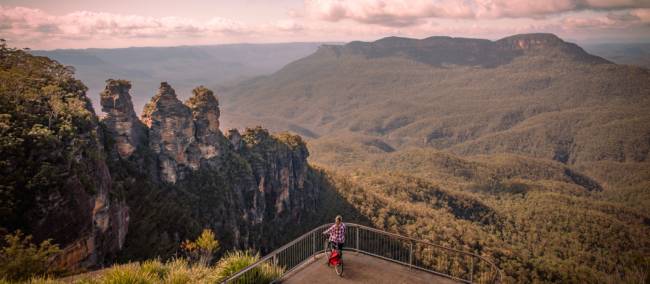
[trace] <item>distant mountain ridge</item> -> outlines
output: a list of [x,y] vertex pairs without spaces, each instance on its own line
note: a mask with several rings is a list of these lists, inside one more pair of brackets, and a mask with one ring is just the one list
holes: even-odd
[[100,114],[99,93],[104,89],[106,78],[129,78],[133,83],[133,101],[136,112],[140,113],[144,105],[154,93],[150,90],[155,90],[161,81],[168,81],[174,85],[181,98],[185,99],[191,97],[191,90],[198,85],[214,86],[226,82],[241,80],[257,76],[269,74],[278,70],[288,63],[310,54],[322,43],[279,43],[275,44],[238,44],[164,47],[138,47],[107,49],[100,48],[80,49],[36,50],[30,51],[31,54],[49,57],[63,64],[75,67],[76,76],[89,87],[88,95],[93,102],[96,112]]
[[398,37],[386,37],[373,42],[354,41],[342,46],[330,45],[323,46],[318,50],[322,53],[332,52],[338,56],[342,54],[363,55],[369,58],[377,58],[393,56],[404,56],[410,59],[436,66],[449,65],[461,65],[491,67],[509,63],[513,58],[529,53],[551,53],[569,58],[574,60],[588,63],[601,64],[612,63],[605,59],[589,54],[575,44],[566,42],[552,34],[526,34],[507,37],[496,41],[492,41],[483,39],[457,38],[442,36],[434,36],[422,39],[417,39]]

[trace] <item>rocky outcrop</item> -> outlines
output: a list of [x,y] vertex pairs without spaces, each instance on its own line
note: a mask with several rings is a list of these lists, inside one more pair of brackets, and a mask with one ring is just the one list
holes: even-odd
[[186,166],[189,166],[188,152],[192,151],[191,147],[195,141],[194,133],[195,129],[190,108],[183,104],[177,97],[173,88],[165,82],[162,82],[158,92],[146,106],[143,112],[143,121],[149,129],[149,146],[152,151],[158,155],[160,171],[160,179],[174,184],[183,174]]
[[163,81],[158,92],[146,106],[143,112],[143,122],[149,129],[149,148],[157,155],[161,180],[173,184],[187,175],[190,170],[198,170],[201,162],[217,157],[227,141],[219,129],[219,119],[220,113],[218,101],[211,90],[201,86],[193,90],[193,96],[184,104],[178,99],[173,88]]
[[48,197],[43,199],[39,198],[39,211],[40,219],[33,228],[34,235],[38,238],[52,238],[62,249],[62,253],[56,257],[54,265],[60,268],[71,270],[95,266],[111,258],[122,249],[128,229],[129,215],[129,209],[124,201],[111,198],[112,186],[111,177],[107,166],[101,159],[88,165],[87,171],[93,173],[96,192],[94,194],[83,190],[84,186],[78,176],[70,177],[66,186],[66,190],[52,190]]
[[187,100],[186,104],[191,110],[195,128],[195,141],[197,143],[190,148],[195,149],[199,149],[198,153],[193,153],[189,158],[189,164],[192,169],[198,169],[201,159],[210,159],[218,155],[223,143],[225,142],[225,138],[219,128],[219,119],[220,113],[218,101],[212,91],[202,86],[193,89],[193,96]]
[[552,57],[567,58],[571,60],[593,64],[605,64],[612,63],[603,58],[589,54],[579,46],[565,41],[553,34],[543,33],[535,33],[531,34],[521,34],[508,37],[499,40],[495,42],[499,49],[507,51],[520,51],[524,53],[549,55]]
[[[273,135],[260,127],[245,130],[242,135],[235,129],[230,129],[225,137],[219,128],[219,103],[213,92],[202,86],[195,88],[191,97],[184,104],[178,99],[174,90],[169,84],[162,82],[158,92],[145,107],[142,116],[142,124],[149,136],[138,144],[145,148],[137,155],[119,155],[124,164],[115,166],[115,172],[125,168],[132,168],[150,179],[148,187],[155,192],[157,187],[169,188],[179,201],[164,201],[162,206],[175,208],[179,213],[192,216],[187,226],[209,227],[218,232],[222,232],[222,244],[226,247],[251,247],[265,248],[286,240],[281,237],[270,237],[264,234],[270,226],[276,229],[270,234],[275,235],[283,228],[309,220],[308,216],[316,210],[315,203],[318,197],[318,190],[306,182],[310,168],[307,163],[308,152],[305,144],[299,136],[287,134]],[[108,81],[109,85],[106,97],[123,99],[107,99],[104,109],[112,112],[105,120],[108,135],[116,136],[114,140],[126,143],[134,140],[128,134],[133,132],[126,128],[119,128],[128,124],[114,123],[117,118],[130,117],[131,112],[114,106],[113,101],[119,101],[121,106],[132,106],[127,87],[122,83],[121,88],[114,86],[115,81]],[[185,238],[182,233],[193,230],[183,224],[171,229],[153,229],[137,228],[127,247],[139,247],[146,246],[147,239],[137,239],[137,235],[145,235],[167,242],[171,236],[179,240]],[[125,186],[127,191],[138,196],[150,194],[130,180],[130,176],[125,175],[119,184]],[[138,207],[135,218],[153,218],[159,208],[153,203],[149,209],[143,210],[142,204],[131,204]],[[190,211],[184,202],[194,199]],[[162,221],[166,217],[167,212],[160,212]],[[132,127],[139,124],[131,121]],[[153,168],[146,162],[151,160]],[[127,138],[119,139],[120,135]]]
[[309,154],[305,144],[299,136],[288,134],[283,134],[276,136],[270,135],[268,131],[260,127],[246,129],[243,135],[245,142],[241,151],[250,163],[257,182],[256,186],[257,190],[251,210],[251,216],[256,216],[253,221],[259,223],[272,220],[265,220],[262,216],[273,216],[273,218],[283,218],[287,220],[299,220],[302,213],[306,212],[308,207],[313,208],[317,196],[315,192],[306,190],[304,185],[308,169],[307,158]]
[[[0,175],[0,237],[19,230],[32,237],[36,243],[49,239],[63,250],[54,260],[55,268],[92,268],[114,263],[117,259],[138,260],[155,257],[171,257],[177,252],[181,241],[196,238],[203,228],[211,228],[216,232],[224,249],[253,247],[262,248],[287,241],[286,228],[292,229],[310,219],[305,216],[316,207],[310,206],[315,188],[305,181],[309,170],[305,159],[307,154],[300,139],[291,135],[275,136],[260,129],[248,132],[243,136],[232,133],[230,142],[219,130],[219,104],[213,93],[204,87],[195,88],[193,97],[183,104],[168,83],[162,83],[159,91],[146,107],[141,121],[136,117],[129,92],[131,84],[124,80],[109,80],[101,96],[102,109],[107,115],[100,121],[96,116],[84,85],[73,77],[69,69],[53,61],[4,47],[0,49],[0,57],[7,59],[1,67],[0,85],[7,87],[1,99],[0,129],[3,135]],[[273,227],[273,234],[260,234],[268,231],[268,226]]]
[[226,137],[237,152],[241,147],[242,143],[242,138],[239,132],[236,128],[231,128],[233,129],[229,129]]
[[126,158],[130,157],[137,147],[143,143],[146,136],[146,129],[135,113],[129,91],[131,87],[131,82],[124,80],[117,80],[109,79],[104,91],[100,93],[100,102],[102,107],[102,111],[107,114],[102,121],[112,132],[112,136],[115,140],[117,151],[121,158]]

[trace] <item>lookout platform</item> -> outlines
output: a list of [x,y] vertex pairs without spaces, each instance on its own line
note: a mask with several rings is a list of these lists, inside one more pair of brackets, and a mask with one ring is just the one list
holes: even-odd
[[389,283],[426,283],[455,284],[459,282],[416,269],[375,257],[369,256],[362,253],[357,253],[350,251],[345,251],[343,256],[344,266],[343,277],[339,277],[335,272],[333,267],[328,267],[323,254],[316,255],[316,258],[309,261],[285,275],[277,282],[285,284],[306,283],[312,284],[319,283],[366,283],[370,284]]

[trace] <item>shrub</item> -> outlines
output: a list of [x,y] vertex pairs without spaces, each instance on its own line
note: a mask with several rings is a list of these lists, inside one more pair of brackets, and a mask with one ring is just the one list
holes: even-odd
[[31,279],[26,283],[31,284],[63,284],[64,282],[48,278],[36,277]]
[[169,269],[169,273],[164,282],[169,284],[192,283],[217,283],[217,273],[214,268],[201,265],[191,265],[184,259],[175,259],[165,264]]
[[[233,252],[229,252],[217,263],[216,268],[218,272],[219,280],[220,282],[238,272],[259,260],[260,258],[259,254],[254,254],[248,251],[235,251]],[[244,275],[241,280],[245,283],[268,283],[280,277],[284,269],[269,263],[265,263],[251,270]]]
[[198,259],[199,264],[206,266],[209,264],[212,259],[213,255],[219,248],[219,242],[215,238],[215,234],[209,229],[204,229],[200,236],[194,241],[187,240],[180,245],[188,254],[191,259]]
[[159,282],[157,277],[151,273],[142,269],[139,264],[135,263],[120,265],[112,268],[104,275],[103,279],[102,284],[142,284],[157,283]]
[[153,260],[148,260],[140,264],[140,270],[144,273],[150,274],[156,276],[157,278],[164,279],[168,274],[170,270],[168,266],[164,264],[157,259]]
[[10,281],[16,281],[25,280],[35,276],[44,276],[50,272],[48,268],[53,256],[60,252],[60,250],[57,245],[51,243],[51,240],[46,240],[42,242],[38,246],[32,243],[32,235],[26,236],[19,230],[12,234],[5,235],[5,246],[0,251],[0,274],[6,279]]

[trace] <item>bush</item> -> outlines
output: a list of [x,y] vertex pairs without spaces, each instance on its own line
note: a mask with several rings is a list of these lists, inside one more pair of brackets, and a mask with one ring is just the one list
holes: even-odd
[[6,280],[13,281],[19,281],[28,279],[35,276],[44,276],[51,272],[48,268],[53,256],[60,252],[60,250],[57,245],[51,243],[51,240],[46,240],[42,242],[38,246],[32,243],[32,235],[26,236],[19,230],[12,234],[5,235],[5,246],[0,251],[0,273]]
[[164,283],[174,284],[187,283],[217,283],[217,273],[214,268],[201,265],[190,266],[186,259],[176,259],[167,263],[166,265],[169,269],[169,273]]
[[[83,275],[77,279],[73,280],[73,283],[82,284],[145,284],[154,283],[177,284],[210,283],[218,283],[259,260],[260,256],[247,251],[235,251],[227,253],[215,266],[207,266],[199,264],[191,264],[188,260],[181,258],[171,260],[165,263],[158,260],[150,260],[140,263],[132,263],[112,266],[103,273]],[[268,263],[264,263],[250,271],[242,277],[240,282],[251,283],[269,283],[281,276],[285,269]],[[44,284],[56,284],[65,282],[39,276],[33,278],[23,283]],[[14,284],[13,280],[0,278],[0,284]]]
[[214,253],[218,250],[220,246],[219,242],[215,238],[215,234],[209,229],[204,229],[200,236],[194,241],[187,240],[180,245],[187,253],[190,259],[198,259],[198,263],[206,267],[211,261]]
[[[216,266],[220,282],[249,266],[260,260],[259,254],[253,254],[248,251],[235,251],[233,252],[229,252],[221,259],[219,261]],[[243,283],[268,283],[280,277],[285,269],[268,263],[264,263],[248,272],[242,277]]]
[[168,274],[170,270],[170,268],[158,260],[157,259],[155,260],[148,260],[144,262],[140,265],[140,269],[142,272],[156,276],[157,278],[164,279]]
[[107,284],[142,284],[157,283],[159,282],[157,277],[149,271],[145,271],[139,264],[135,263],[121,265],[111,268],[105,275],[100,283]]

